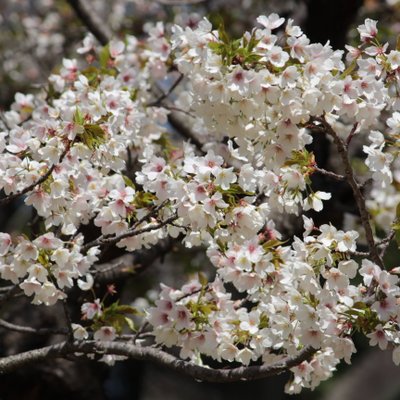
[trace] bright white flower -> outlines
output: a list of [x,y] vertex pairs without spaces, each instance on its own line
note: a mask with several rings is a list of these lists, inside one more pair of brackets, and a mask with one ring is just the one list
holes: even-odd
[[96,317],[98,317],[102,315],[102,306],[100,302],[100,299],[96,299],[93,303],[87,302],[83,304],[82,303],[81,309],[82,315],[83,313],[83,318],[91,320],[92,319]]
[[116,332],[114,328],[109,326],[103,326],[94,333],[94,340],[99,341],[113,341],[116,337]]
[[73,332],[74,338],[77,340],[83,340],[88,338],[89,336],[89,335],[86,329],[79,324],[72,323],[71,325]]
[[396,70],[400,65],[400,52],[396,50],[391,50],[389,54],[387,56],[388,61],[391,65],[392,70]]
[[357,273],[358,267],[358,265],[356,261],[352,260],[346,260],[344,261],[340,261],[338,264],[338,269],[343,273],[349,277],[351,279],[355,278]]
[[382,326],[383,325],[377,325],[374,332],[371,333],[366,335],[370,340],[368,345],[373,346],[378,345],[381,350],[385,350],[387,348],[388,342],[388,338]]
[[125,48],[125,44],[122,41],[112,40],[109,43],[109,51],[110,55],[112,58],[116,58],[123,52]]
[[254,357],[254,353],[248,348],[246,347],[241,350],[239,350],[236,356],[236,360],[243,364],[244,365],[248,366],[250,362]]
[[396,298],[392,296],[389,296],[385,298],[375,302],[372,304],[371,309],[375,311],[381,321],[385,321],[389,320],[390,317],[396,314],[397,308]]
[[6,233],[0,233],[0,256],[4,256],[8,252],[12,242],[11,239],[10,235]]
[[364,23],[365,24],[359,25],[357,29],[360,35],[361,40],[366,41],[368,41],[375,38],[378,32],[377,29],[377,21],[375,21],[371,19],[366,19]]
[[331,194],[329,193],[324,192],[320,191],[316,191],[318,192],[313,193],[308,197],[306,199],[304,205],[304,210],[308,211],[306,210],[312,209],[318,212],[322,210],[323,209],[323,205],[322,200],[328,200],[331,198]]
[[257,18],[257,22],[262,25],[267,29],[272,30],[277,28],[283,24],[285,20],[284,18],[280,18],[278,14],[273,13],[268,16],[260,16]]
[[400,346],[396,346],[393,351],[392,356],[393,361],[396,366],[399,366],[400,362]]
[[231,184],[235,182],[236,182],[237,178],[236,174],[233,171],[233,167],[225,169],[221,169],[219,173],[218,173],[214,182],[215,184],[220,186],[223,190],[227,190],[229,189]]
[[341,252],[354,251],[356,250],[356,240],[359,236],[358,232],[354,231],[350,231],[346,232],[339,231],[336,236],[337,246],[337,250]]
[[24,291],[25,295],[29,297],[30,296],[34,294],[38,293],[41,287],[41,283],[34,277],[32,277],[25,280],[19,285],[22,290]]
[[54,250],[62,246],[62,244],[61,240],[55,237],[54,233],[50,232],[43,235],[42,235],[33,241],[34,244],[38,247],[47,250]]
[[77,284],[80,289],[84,291],[86,291],[90,290],[93,286],[94,280],[92,275],[90,274],[86,274],[86,281],[82,280],[83,279],[78,279]]

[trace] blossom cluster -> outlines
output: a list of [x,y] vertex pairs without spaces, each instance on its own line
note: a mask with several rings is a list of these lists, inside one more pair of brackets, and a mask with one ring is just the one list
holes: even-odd
[[[35,96],[17,93],[15,100],[5,117],[8,129],[1,132],[0,155],[0,187],[6,197],[25,194],[24,203],[33,207],[43,224],[46,233],[30,240],[3,234],[4,250],[1,261],[1,276],[27,290],[27,294],[39,293],[45,283],[49,295],[33,302],[53,304],[56,300],[66,297],[60,290],[73,286],[73,279],[85,276],[95,261],[97,245],[85,243],[85,239],[79,231],[80,227],[92,221],[100,228],[104,236],[126,234],[129,230],[142,228],[150,224],[149,232],[134,237],[140,242],[137,248],[156,242],[163,235],[152,232],[153,221],[148,215],[153,209],[153,198],[138,190],[127,174],[127,147],[132,159],[146,153],[144,149],[161,137],[165,130],[167,110],[146,106],[152,97],[149,88],[150,82],[159,78],[160,71],[156,66],[168,56],[168,43],[154,31],[149,40],[153,50],[148,49],[131,36],[126,42],[112,41],[105,49],[95,48],[94,38],[89,35],[78,52],[92,54],[92,63],[79,68],[77,59],[64,59],[59,74],[50,75],[48,90]],[[49,239],[49,247],[40,248],[41,238]]]
[[[0,233],[0,276],[34,298],[32,303],[50,305],[67,298],[69,289],[75,286],[85,291],[92,288],[96,263],[101,261],[101,246],[113,244],[129,252],[152,246],[167,237],[182,239],[186,247],[203,246],[216,272],[210,283],[202,276],[177,290],[163,285],[159,298],[147,312],[157,344],[181,347],[180,355],[202,365],[210,357],[219,362],[273,363],[312,347],[314,356],[291,369],[295,376],[286,388],[292,394],[328,378],[342,359],[349,363],[355,348],[351,335],[358,330],[383,349],[392,344],[394,363],[400,364],[400,314],[397,269],[384,270],[370,224],[387,231],[396,217],[398,172],[396,160],[400,128],[399,51],[379,42],[376,21],[368,20],[358,27],[361,45],[336,52],[327,44],[311,43],[300,28],[274,14],[257,18],[259,27],[233,41],[222,27],[215,31],[208,19],[201,20],[196,27],[173,26],[171,37],[162,23],[146,25],[146,40],[128,36],[100,48],[90,34],[77,51],[87,59],[64,59],[59,71],[51,75],[47,89],[36,95],[18,94],[4,118],[7,128],[0,132],[0,185],[5,201],[21,197],[35,212],[44,232],[29,231],[27,236]],[[317,225],[303,213],[309,210],[321,211],[332,193],[313,189],[313,174],[322,173],[350,183],[358,196],[358,204],[375,212],[371,221],[363,208],[359,223],[367,237],[370,253],[360,252],[363,232],[326,224]],[[384,196],[364,200],[346,153],[343,176],[319,169],[310,147],[314,135],[328,131],[342,154],[348,151],[353,139],[362,141],[365,157],[364,179],[372,178],[372,194],[380,190],[391,194],[390,201]],[[71,325],[75,338],[85,341],[91,331],[95,340],[115,340],[129,322],[124,315],[137,312],[132,308],[115,303],[107,308],[98,298],[83,303],[81,310],[88,327]],[[180,113],[200,142],[179,144],[171,130],[172,113]],[[282,221],[288,214],[303,215],[303,228],[294,236],[285,231]],[[99,233],[96,239],[83,236],[82,227],[89,224]],[[176,92],[163,92],[164,87],[174,88]]]
[[0,233],[0,257],[1,266],[0,273],[2,278],[20,286],[26,296],[34,295],[32,303],[37,305],[44,304],[48,306],[66,298],[65,290],[77,285],[81,290],[86,291],[91,289],[93,284],[93,277],[90,272],[90,268],[97,259],[98,250],[95,246],[89,250],[85,256],[81,252],[83,237],[79,236],[70,241],[65,242],[55,236],[53,232],[49,232],[31,241],[22,236],[12,238],[6,233]]
[[[313,44],[290,20],[278,35],[271,33],[285,22],[276,15],[257,19],[263,28],[247,33],[240,39],[231,41],[223,30],[214,31],[208,21],[203,20],[196,29],[174,27],[172,44],[178,56],[175,61],[181,73],[190,79],[190,86],[184,95],[186,109],[201,119],[195,127],[199,135],[228,141],[220,151],[230,168],[239,170],[238,183],[242,190],[261,194],[263,205],[263,225],[253,218],[255,231],[237,235],[228,223],[229,237],[213,230],[206,253],[217,269],[217,279],[206,286],[188,285],[179,290],[163,287],[160,299],[150,311],[149,321],[155,326],[156,340],[168,346],[176,345],[182,348],[181,356],[197,361],[200,353],[220,361],[237,361],[246,365],[259,359],[268,362],[293,354],[308,346],[319,349],[313,360],[292,369],[295,377],[286,389],[296,393],[302,386],[313,387],[329,376],[341,359],[349,362],[355,347],[351,337],[355,329],[369,336],[370,344],[386,348],[389,342],[395,345],[393,360],[399,364],[399,335],[398,278],[367,259],[354,261],[359,233],[355,231],[341,231],[331,225],[314,226],[313,221],[305,217],[303,240],[295,237],[291,246],[284,246],[270,210],[297,214],[301,208],[322,211],[322,200],[330,199],[330,194],[312,191],[309,177],[314,171],[315,163],[304,147],[313,141],[307,128],[322,116],[350,142],[353,135],[368,136],[370,144],[363,147],[375,190],[394,190],[392,164],[396,146],[398,102],[397,50],[387,51],[387,45],[378,43],[376,21],[368,20],[358,28],[361,40],[360,47],[347,47],[347,69],[344,63],[342,51],[333,51],[329,45]],[[231,283],[242,296],[236,303],[227,293],[225,283]],[[208,210],[204,205],[199,220],[207,226]],[[384,111],[390,115],[386,128],[381,117]],[[209,181],[204,195],[213,195]],[[360,274],[364,284],[353,283]],[[204,161],[199,161],[196,169],[201,172]],[[302,191],[311,191],[309,197],[303,198]],[[388,131],[388,141],[381,131]],[[251,193],[244,200],[251,203]]]

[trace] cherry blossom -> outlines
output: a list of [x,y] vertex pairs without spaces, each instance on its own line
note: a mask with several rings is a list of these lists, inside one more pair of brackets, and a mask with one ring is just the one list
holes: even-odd
[[[356,349],[351,335],[357,330],[383,350],[393,345],[393,363],[400,363],[398,265],[386,270],[382,254],[398,235],[400,106],[398,91],[399,52],[378,41],[378,22],[368,19],[358,29],[361,44],[346,47],[346,51],[332,49],[330,44],[311,43],[300,28],[274,14],[257,18],[258,26],[233,42],[205,18],[190,26],[146,24],[144,38],[112,39],[107,46],[98,46],[93,35],[86,36],[75,58],[64,58],[58,71],[49,76],[49,90],[32,95],[17,93],[9,111],[5,113],[6,129],[0,133],[0,187],[7,202],[19,197],[24,205],[32,208],[44,229],[39,233],[0,233],[0,276],[32,299],[32,304],[49,306],[68,301],[72,288],[82,291],[82,324],[72,322],[70,336],[79,341],[118,342],[124,329],[137,329],[126,314],[138,312],[132,306],[104,301],[116,293],[111,287],[102,299],[95,284],[105,249],[115,245],[122,251],[139,253],[172,239],[187,247],[203,249],[215,271],[208,277],[200,275],[178,288],[162,285],[152,304],[145,300],[144,321],[158,347],[178,347],[180,358],[204,365],[209,357],[219,363],[235,362],[246,366],[283,360],[312,350],[310,356],[289,369],[295,375],[285,390],[297,394],[303,387],[314,388],[323,380],[328,379],[342,359],[349,364]],[[321,212],[334,195],[319,188],[313,174],[348,183],[353,193],[358,215],[346,216],[343,227],[329,222],[316,224],[307,212]],[[316,134],[327,136],[339,157],[338,173],[320,169],[310,148]],[[176,111],[189,126],[191,138],[183,144],[176,139],[179,129],[171,133]],[[300,222],[296,233],[287,228],[289,215]],[[84,234],[86,224],[99,232],[95,239]],[[353,154],[355,141],[362,147],[363,156]],[[158,97],[158,92],[171,83],[170,90]],[[115,355],[109,355],[102,361],[115,362]],[[356,158],[364,164],[362,168],[352,160]]]

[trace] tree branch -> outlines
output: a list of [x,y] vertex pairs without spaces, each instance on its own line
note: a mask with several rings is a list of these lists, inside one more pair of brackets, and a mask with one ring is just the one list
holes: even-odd
[[4,294],[0,297],[0,307],[1,307],[10,299],[16,296],[20,293],[21,293],[21,290],[18,285],[14,285],[16,286],[9,287],[11,288]]
[[96,272],[95,273],[95,279],[97,283],[101,283],[114,282],[125,279],[133,274],[140,273],[144,271],[148,267],[157,259],[163,257],[172,250],[175,245],[179,242],[179,239],[173,239],[169,237],[161,240],[149,249],[143,249],[122,256],[107,263],[95,265]]
[[[180,83],[183,79],[184,75],[181,73],[179,73],[179,76],[166,92],[162,92],[162,95],[154,101],[147,104],[145,105],[148,107],[150,107],[161,106],[162,101],[168,98],[169,96],[175,89]],[[160,90],[161,92],[161,87]]]
[[143,347],[129,343],[85,341],[72,343],[64,342],[54,345],[2,358],[0,358],[0,374],[5,374],[30,364],[54,358],[66,358],[67,356],[75,353],[124,356],[133,359],[150,361],[169,368],[176,371],[190,376],[195,379],[212,382],[230,382],[248,380],[256,380],[279,374],[310,359],[317,350],[310,347],[305,348],[293,357],[287,357],[282,360],[272,364],[268,365],[241,367],[226,369],[214,369],[197,365],[191,362],[182,360],[162,350],[152,347]]
[[133,237],[143,233],[151,232],[151,231],[159,229],[176,220],[178,217],[177,215],[173,215],[165,220],[153,225],[148,226],[148,227],[136,230],[129,230],[122,234],[112,237],[107,238],[107,237],[100,238],[93,241],[89,243],[82,247],[82,252],[84,253],[91,248],[97,246],[107,245],[111,245],[115,244],[124,238]]
[[335,180],[341,181],[346,180],[346,177],[341,175],[339,175],[331,171],[326,170],[316,166],[313,168],[315,172],[319,173]]
[[94,36],[104,47],[111,39],[112,35],[107,27],[92,10],[89,12],[86,7],[82,4],[80,0],[67,0],[68,3],[83,24]]
[[370,216],[366,208],[365,199],[360,186],[356,180],[348,155],[347,147],[343,140],[339,137],[330,124],[326,120],[324,117],[313,119],[321,123],[326,133],[332,137],[345,168],[345,173],[346,179],[352,189],[354,197],[356,201],[358,209],[360,213],[361,222],[365,232],[369,250],[369,254],[374,262],[381,267],[383,267],[383,262],[376,245],[373,234],[370,222]]
[[389,233],[386,238],[383,239],[379,242],[377,244],[378,247],[381,247],[380,254],[382,258],[383,258],[391,242],[394,238],[396,233],[394,229],[392,229]]
[[158,2],[165,5],[183,5],[192,4],[196,4],[207,1],[205,0],[157,0],[157,2]]
[[193,144],[197,149],[200,153],[205,154],[205,153],[202,149],[204,144],[199,141],[199,140],[188,127],[185,126],[180,119],[173,114],[169,114],[168,117],[168,121],[171,125],[178,133],[179,134]]
[[[159,211],[166,205],[167,201],[164,201],[159,205],[154,208],[147,214],[134,223],[132,227],[124,234],[134,233],[136,228],[141,224],[151,219]],[[115,239],[115,237],[108,235],[102,235],[91,242],[87,243],[82,249],[84,253],[92,247],[103,244],[113,244],[117,242],[107,242],[108,239]],[[133,234],[129,236],[136,236],[138,234]],[[142,233],[144,232],[139,232]]]
[[9,322],[2,319],[0,319],[0,327],[13,331],[21,333],[26,333],[38,335],[49,335],[53,334],[60,335],[65,335],[69,334],[67,329],[62,329],[42,328],[38,328],[38,329],[30,327],[17,325]]

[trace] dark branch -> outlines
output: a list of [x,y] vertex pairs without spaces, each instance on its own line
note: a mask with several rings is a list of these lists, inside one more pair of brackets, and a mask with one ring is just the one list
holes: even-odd
[[341,181],[346,180],[346,177],[341,175],[339,175],[331,171],[328,171],[324,169],[318,167],[314,167],[314,171],[321,174],[326,176],[335,180]]
[[86,7],[82,4],[80,0],[67,0],[67,1],[77,16],[85,26],[95,37],[104,47],[110,40],[111,38],[111,33],[106,26],[93,11],[88,11]]
[[367,210],[364,196],[362,192],[361,187],[356,180],[348,155],[347,147],[343,140],[339,137],[335,131],[323,116],[322,118],[315,118],[315,120],[321,123],[324,130],[329,136],[331,136],[336,146],[344,166],[346,179],[352,189],[354,197],[355,198],[360,215],[362,225],[365,232],[369,250],[369,254],[374,262],[381,267],[383,267],[383,263],[375,242],[370,222],[370,216]]
[[131,229],[124,233],[119,235],[107,238],[100,238],[93,241],[82,247],[82,252],[84,253],[93,247],[98,246],[107,245],[111,245],[115,244],[121,240],[125,238],[132,237],[155,230],[159,229],[163,227],[176,220],[178,217],[177,215],[173,215],[165,220],[160,222],[157,224],[150,225],[145,228],[135,230]]
[[168,90],[167,92],[162,93],[162,94],[159,98],[154,101],[147,104],[146,106],[149,107],[159,106],[162,104],[163,100],[167,99],[169,96],[175,89],[180,83],[183,79],[184,75],[180,73],[178,78],[176,80],[171,86]]
[[69,330],[63,329],[41,328],[38,329],[30,327],[17,325],[6,321],[2,319],[0,319],[0,327],[13,331],[21,333],[26,333],[38,335],[50,335],[54,334],[61,335],[67,335]]
[[102,283],[122,281],[133,274],[141,273],[145,271],[148,267],[152,265],[154,261],[160,258],[162,259],[165,255],[172,251],[175,246],[180,242],[181,237],[174,239],[169,237],[159,241],[157,244],[148,249],[143,249],[122,256],[107,263],[96,265],[95,280],[98,283]]
[[381,248],[380,253],[381,257],[383,258],[391,242],[394,238],[396,234],[395,230],[393,228],[389,233],[386,238],[382,239],[381,241],[377,243],[377,246]]
[[[158,210],[159,211],[166,205],[167,201],[165,201],[159,205],[155,207],[147,214],[134,223],[127,233],[131,233],[135,232],[135,229],[144,222],[148,221],[157,214]],[[104,243],[113,244],[117,242],[107,242],[107,239],[114,239],[117,237],[113,236],[107,236],[101,235],[101,236],[91,242],[87,243],[82,249],[82,253],[87,251],[92,247],[103,244]],[[137,236],[134,234],[130,235],[128,236]]]
[[190,129],[183,124],[180,119],[173,114],[169,114],[168,117],[168,121],[175,130],[183,137],[191,142],[197,149],[200,153],[204,154],[206,153],[202,150],[203,146],[203,145]]
[[150,361],[169,368],[199,380],[214,382],[229,382],[260,379],[279,374],[308,360],[315,354],[316,350],[312,348],[308,347],[299,352],[297,356],[291,357],[287,357],[282,360],[272,364],[268,365],[242,367],[227,369],[214,369],[201,366],[180,359],[162,350],[151,347],[143,347],[128,343],[112,342],[100,342],[88,341],[70,343],[66,342],[2,358],[0,358],[0,374],[6,374],[35,362],[47,360],[53,358],[63,358],[75,353],[125,356],[131,359]]
[[0,297],[0,307],[2,307],[7,301],[21,293],[21,288],[20,290],[19,286],[15,285],[16,286],[13,286],[5,293]]

